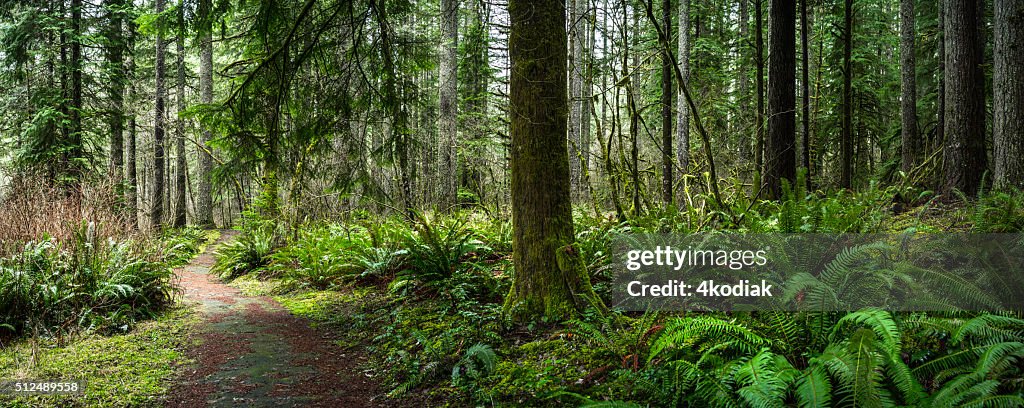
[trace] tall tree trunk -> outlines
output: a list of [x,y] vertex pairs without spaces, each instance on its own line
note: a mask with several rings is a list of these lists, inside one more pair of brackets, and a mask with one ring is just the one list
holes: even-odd
[[[204,127],[200,135],[200,145],[198,149],[198,168],[197,175],[198,193],[196,199],[196,224],[206,228],[214,227],[211,180],[212,166],[212,151],[209,143],[212,136],[210,129]],[[199,74],[200,100],[202,104],[211,104],[213,100],[213,64],[212,57],[213,53],[212,32],[212,0],[201,0],[199,5],[200,11],[200,70]]]
[[577,0],[584,5],[581,13],[584,23],[581,28],[587,35],[583,36],[582,55],[583,68],[580,101],[581,107],[580,130],[580,162],[582,183],[580,195],[585,196],[593,191],[590,176],[590,162],[592,138],[591,134],[593,101],[593,52],[595,39],[596,9],[589,7],[589,0]]
[[994,143],[994,186],[1000,189],[1013,188],[1024,188],[1024,2],[1017,0],[995,0],[994,67],[993,83],[994,95],[993,101],[994,109],[993,137]]
[[[944,146],[945,142],[945,75],[945,7],[943,1],[937,6],[938,10],[937,25],[937,55],[938,62],[937,107],[936,106],[937,118],[936,131],[935,139],[932,144],[932,151],[935,147]],[[928,154],[932,154],[931,149]]]
[[439,112],[438,123],[439,135],[443,142],[439,150],[441,167],[440,180],[439,204],[442,210],[448,210],[456,204],[458,180],[457,150],[458,140],[457,112],[458,100],[457,92],[458,86],[457,78],[458,66],[458,37],[457,33],[459,4],[459,0],[441,0],[441,43],[439,71]]
[[840,187],[848,189],[852,188],[853,172],[853,136],[852,121],[853,111],[852,78],[852,53],[853,21],[853,0],[845,0],[844,13],[843,48],[843,84],[841,129],[840,152],[841,168]]
[[[154,137],[153,147],[154,151],[153,184],[151,197],[150,228],[160,230],[162,222],[164,205],[164,150],[165,102],[164,98],[165,94],[164,81],[165,70],[164,63],[164,27],[158,27],[155,48],[155,82]],[[156,13],[161,14],[164,10],[165,0],[155,0]]]
[[[632,210],[634,217],[638,217],[642,212],[639,152],[639,126],[640,114],[638,104],[639,91],[641,78],[639,71],[640,61],[637,53],[632,53],[632,70],[628,68],[630,57],[629,49],[639,50],[639,32],[635,32],[629,39],[630,48],[627,48],[623,54],[623,68],[624,74],[629,76],[627,91],[627,107],[629,111],[630,125],[630,166],[633,189],[632,194]],[[638,31],[639,23],[638,13],[634,10],[632,14],[632,28]],[[628,19],[629,13],[626,1],[623,1],[624,19]],[[623,43],[627,43],[625,36]]]
[[586,269],[574,244],[574,229],[571,208],[566,115],[568,108],[566,89],[566,64],[567,58],[565,4],[562,0],[511,0],[508,5],[511,24],[509,51],[511,61],[510,92],[512,196],[514,281],[504,307],[521,320],[544,317],[557,322],[591,306],[603,307],[591,286]]
[[[676,136],[676,153],[681,179],[689,175],[690,160],[689,141],[690,119],[690,111],[684,98],[680,97],[677,102]],[[677,55],[678,65],[684,81],[690,81],[690,63],[689,52],[690,48],[689,29],[689,0],[678,0],[678,48]],[[684,196],[684,190],[681,186],[678,190],[677,201],[681,207],[686,203]],[[670,30],[666,26],[666,31]]]
[[739,33],[740,39],[737,43],[737,81],[739,112],[738,118],[741,122],[740,128],[742,132],[739,148],[741,171],[746,181],[749,175],[747,171],[753,159],[749,129],[750,121],[749,116],[746,116],[750,110],[749,91],[750,84],[749,77],[749,49],[747,45],[749,41],[749,0],[739,0]]
[[807,4],[808,0],[801,0],[801,49],[802,77],[801,81],[802,95],[802,159],[801,166],[806,170],[805,179],[805,186],[808,191],[811,191],[812,181],[812,168],[810,156],[811,146],[810,123],[810,108],[809,63],[810,56],[809,51],[809,28]]
[[770,7],[770,25],[768,96],[769,112],[765,164],[765,181],[768,198],[781,198],[781,187],[783,178],[791,183],[795,180],[796,167],[795,128],[795,5],[792,1],[780,0],[772,0]]
[[979,0],[950,0],[945,3],[945,39],[946,43],[945,68],[946,93],[945,98],[945,142],[943,171],[945,180],[943,191],[947,192],[956,189],[967,194],[978,193],[987,166],[985,146],[985,86],[982,68],[984,47],[979,29]]
[[764,67],[765,63],[764,54],[763,23],[763,6],[764,0],[753,0],[755,7],[755,49],[756,69],[755,76],[757,99],[755,152],[755,171],[756,177],[755,184],[759,190],[763,186],[762,177],[764,170],[764,130],[765,124],[764,111],[764,94],[765,90],[764,77]]
[[902,129],[901,137],[902,147],[902,171],[908,175],[916,163],[919,155],[919,145],[916,104],[915,27],[915,21],[914,0],[901,0],[900,6],[901,30],[900,50],[901,66],[901,107]]
[[584,15],[586,0],[567,0],[569,8],[569,20],[568,25],[569,45],[571,52],[569,70],[569,97],[570,109],[568,123],[570,172],[571,194],[573,201],[577,201],[583,197],[585,190],[583,180],[583,142],[582,127],[583,107],[582,98],[583,68],[583,51],[584,45],[582,32],[584,32]]
[[[670,206],[673,202],[674,195],[673,186],[674,182],[673,169],[675,165],[672,151],[673,147],[672,128],[672,78],[673,74],[672,59],[668,49],[662,51],[662,92],[661,99],[662,109],[661,113],[662,119],[662,164],[663,168],[662,181],[662,197],[664,202]],[[662,0],[662,19],[668,35],[671,36],[671,0]]]
[[175,137],[176,151],[175,198],[173,226],[177,228],[184,227],[187,222],[186,194],[187,190],[187,167],[185,141],[185,125],[184,120],[181,116],[185,109],[185,66],[184,27],[184,5],[179,3],[178,14],[178,26],[180,31],[176,40],[177,62]]
[[376,18],[380,32],[380,39],[384,76],[384,107],[391,119],[390,127],[395,147],[395,154],[398,160],[399,187],[402,198],[402,205],[410,217],[414,216],[413,212],[415,207],[413,201],[409,157],[409,144],[410,146],[407,112],[402,106],[398,88],[398,74],[395,64],[393,50],[392,35],[393,35],[384,1],[380,0],[371,0],[369,4]]
[[109,174],[113,183],[118,184],[123,180],[124,152],[124,99],[125,87],[124,62],[124,44],[122,23],[124,11],[124,0],[107,0],[106,5],[108,12],[108,34],[107,59],[110,71],[109,85],[108,89],[111,105],[111,110],[109,118],[110,137],[109,141],[110,151],[110,163]]
[[76,183],[80,182],[81,174],[85,170],[76,159],[83,158],[85,154],[82,135],[83,86],[82,77],[83,66],[82,41],[84,34],[82,30],[82,0],[71,0],[71,57],[70,61],[71,87],[71,107],[69,115],[70,129],[70,138],[69,142],[70,152],[70,164],[72,173],[75,177]]
[[[138,216],[138,202],[139,186],[137,174],[137,134],[136,111],[132,109],[128,119],[128,136],[126,141],[125,178],[127,182],[126,194],[127,200],[126,205],[129,225],[136,229],[140,228],[140,220]],[[125,76],[127,84],[127,97],[130,107],[135,101],[135,50],[135,42],[136,30],[134,24],[128,23],[125,28],[127,32],[126,47],[129,56],[125,70]]]

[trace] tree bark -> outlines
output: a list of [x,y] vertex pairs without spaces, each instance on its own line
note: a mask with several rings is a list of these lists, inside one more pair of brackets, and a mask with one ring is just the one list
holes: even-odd
[[915,30],[915,21],[914,0],[901,0],[900,7],[901,31],[900,50],[902,71],[901,72],[901,107],[902,129],[901,135],[902,171],[908,175],[916,164],[920,153],[917,120],[916,99]]
[[[689,142],[690,119],[690,111],[684,98],[680,97],[677,101],[676,136],[676,153],[681,179],[689,174],[690,160]],[[678,0],[678,46],[677,55],[678,65],[684,81],[690,81],[690,62],[689,53],[690,49],[689,30],[689,0]],[[677,200],[681,207],[686,202],[684,196],[685,192],[682,187],[678,189]],[[666,25],[666,31],[670,30]]]
[[1017,0],[995,0],[994,5],[995,30],[994,35],[994,73],[993,77],[994,99],[993,131],[994,149],[994,186],[999,189],[1024,188],[1024,2]]
[[570,110],[568,122],[570,172],[571,194],[573,200],[577,201],[583,197],[585,191],[583,179],[584,168],[583,163],[584,138],[582,132],[583,103],[582,99],[583,77],[583,54],[584,42],[581,32],[584,32],[584,12],[580,8],[585,8],[586,0],[567,0],[569,8],[569,45],[571,52],[569,70],[569,96]]
[[[673,74],[672,59],[668,49],[662,51],[662,70],[661,74],[662,86],[661,104],[662,134],[662,165],[663,169],[662,180],[662,197],[665,204],[669,205],[673,204],[674,198],[673,184],[674,186],[673,169],[675,164],[672,152],[673,147],[672,116],[672,78]],[[671,0],[662,0],[662,19],[668,35],[671,36]]]
[[71,87],[71,108],[69,114],[70,129],[69,152],[69,163],[71,172],[78,184],[85,170],[76,159],[83,158],[85,154],[82,133],[82,119],[83,101],[82,88],[83,84],[82,73],[83,69],[82,40],[84,34],[82,30],[82,0],[71,0],[71,57],[70,61]]
[[783,179],[794,182],[796,172],[795,125],[795,5],[792,1],[780,0],[772,0],[770,7],[770,30],[768,96],[769,112],[765,165],[765,181],[768,198],[781,198],[781,187]]
[[844,13],[843,48],[843,94],[841,128],[840,152],[841,168],[840,187],[847,189],[852,188],[853,180],[853,132],[852,128],[853,106],[852,83],[852,64],[853,10],[853,0],[845,0]]
[[457,79],[458,65],[458,37],[457,33],[459,4],[459,0],[441,0],[441,43],[439,71],[439,115],[438,119],[439,135],[443,142],[439,150],[442,169],[439,177],[440,181],[439,204],[442,210],[446,211],[453,208],[457,201],[458,171],[457,157],[458,133],[457,119],[458,111]]
[[509,50],[511,65],[510,82],[512,195],[514,280],[504,307],[520,321],[545,316],[549,321],[567,318],[589,306],[603,307],[590,286],[588,274],[574,245],[574,229],[571,210],[567,137],[567,58],[565,4],[562,0],[510,0],[508,7],[511,23]]
[[[164,179],[164,128],[165,124],[164,99],[164,75],[165,70],[164,63],[164,48],[163,27],[158,27],[155,48],[155,92],[154,125],[154,140],[153,147],[154,151],[153,184],[151,197],[150,222],[150,228],[158,230],[161,228],[163,215]],[[160,15],[164,10],[165,0],[155,0],[156,13]]]
[[946,93],[945,98],[945,142],[943,170],[945,181],[943,191],[948,193],[955,189],[968,194],[978,193],[987,166],[985,146],[985,86],[982,68],[984,47],[979,29],[979,0],[948,0],[945,4],[945,39],[946,43],[945,70]]
[[186,196],[187,188],[187,167],[185,141],[185,123],[181,115],[185,109],[185,76],[184,19],[184,9],[183,4],[179,4],[178,19],[178,27],[179,33],[176,40],[177,59],[176,106],[175,129],[175,142],[177,154],[175,168],[175,198],[173,226],[177,228],[185,227],[187,220]]
[[765,90],[764,77],[764,66],[765,62],[764,55],[763,22],[763,4],[764,0],[753,0],[755,7],[755,49],[756,69],[755,76],[757,99],[755,152],[755,173],[757,176],[754,184],[759,188],[763,187],[762,176],[764,169],[764,134],[765,120],[764,116],[765,108],[764,94]]
[[109,120],[110,136],[109,140],[110,152],[110,164],[109,173],[112,181],[115,185],[120,184],[123,179],[124,165],[124,102],[125,86],[124,63],[123,14],[124,0],[109,0],[105,3],[108,10],[108,33],[107,60],[110,71],[109,85],[108,89],[111,105]]
[[737,76],[738,99],[741,124],[739,128],[743,131],[739,147],[739,152],[741,164],[741,171],[745,178],[749,176],[748,169],[753,159],[752,154],[752,144],[750,139],[749,126],[750,122],[748,114],[750,110],[749,91],[750,84],[748,67],[750,60],[748,56],[749,49],[747,45],[749,40],[749,0],[739,0],[739,33],[740,39],[737,43],[737,56],[738,60],[737,67],[738,71]]
[[945,140],[945,38],[945,12],[944,1],[938,5],[937,30],[937,47],[938,73],[936,119],[937,119],[935,139],[932,144],[933,149],[939,146],[944,146]]
[[809,28],[807,4],[808,0],[801,0],[801,48],[802,78],[801,83],[802,103],[802,159],[801,166],[806,170],[805,179],[805,188],[810,192],[812,183],[812,168],[810,156],[811,146],[810,121],[809,60],[810,59],[809,48]]
[[[205,228],[215,227],[213,218],[212,185],[211,179],[212,167],[212,151],[209,144],[212,134],[209,128],[203,128],[200,137],[200,145],[198,149],[198,158],[196,210],[196,223]],[[200,100],[202,104],[211,104],[213,100],[213,64],[212,57],[213,53],[212,34],[212,0],[200,0],[200,21],[202,25],[200,29],[200,70],[199,74]]]
[[[135,110],[131,110],[128,120],[128,134],[126,142],[125,175],[127,184],[126,193],[127,202],[126,202],[128,221],[129,225],[136,229],[140,228],[140,220],[138,216],[138,202],[139,186],[137,174],[137,127]],[[135,102],[135,34],[135,24],[126,24],[125,28],[127,32],[126,47],[129,56],[125,70],[125,77],[127,81],[127,98],[130,105]]]

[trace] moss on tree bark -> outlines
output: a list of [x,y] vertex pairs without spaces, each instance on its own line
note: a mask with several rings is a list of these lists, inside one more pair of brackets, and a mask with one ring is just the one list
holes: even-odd
[[589,307],[604,308],[591,287],[585,265],[574,245],[574,228],[571,211],[567,132],[567,44],[565,4],[558,0],[510,0],[511,30],[509,44],[511,63],[511,180],[514,235],[513,242],[514,281],[504,307],[516,320],[523,321],[542,317],[552,321],[567,318]]

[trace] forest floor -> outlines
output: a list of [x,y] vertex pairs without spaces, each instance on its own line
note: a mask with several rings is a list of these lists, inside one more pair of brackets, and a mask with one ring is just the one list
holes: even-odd
[[[247,296],[238,289],[221,282],[209,272],[214,262],[213,250],[208,250],[177,272],[187,302],[195,303],[200,319],[194,330],[197,342],[186,354],[193,364],[179,368],[179,376],[172,386],[167,400],[170,407],[235,406],[265,407],[269,406],[352,407],[384,406],[377,384],[360,369],[367,357],[357,348],[342,348],[330,339],[337,337],[324,328],[311,326],[308,320],[293,315],[278,302],[266,296]],[[210,249],[232,238],[236,234],[226,233]]]

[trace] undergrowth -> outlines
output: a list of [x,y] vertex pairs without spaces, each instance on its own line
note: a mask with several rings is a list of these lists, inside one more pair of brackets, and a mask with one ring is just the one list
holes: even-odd
[[[672,313],[586,313],[571,321],[512,325],[500,311],[512,275],[510,222],[476,213],[460,213],[451,215],[380,218],[358,215],[345,223],[301,225],[298,234],[286,234],[266,224],[247,222],[238,241],[220,252],[217,269],[226,277],[269,278],[282,283],[269,285],[289,310],[342,328],[344,347],[364,347],[374,359],[366,368],[384,380],[390,398],[416,397],[450,405],[539,406],[866,406],[1024,406],[1024,320],[1010,313],[892,313],[872,308],[848,312]],[[576,213],[577,243],[598,293],[608,301],[612,279],[611,256],[617,237],[640,233],[683,233],[727,229],[751,233],[1019,232],[1024,224],[1024,194],[991,193],[976,201],[939,200],[931,192],[872,187],[861,192],[825,194],[786,187],[783,200],[751,202],[737,196],[726,204],[732,208],[653,211],[623,223],[610,216]]]

